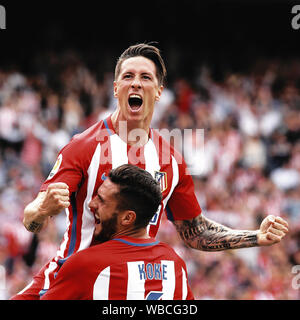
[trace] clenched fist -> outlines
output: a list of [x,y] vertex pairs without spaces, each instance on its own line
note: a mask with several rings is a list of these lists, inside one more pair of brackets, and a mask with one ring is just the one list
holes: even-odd
[[257,239],[259,247],[260,246],[267,246],[280,242],[284,236],[288,233],[288,225],[287,221],[286,221],[280,217],[276,217],[272,215],[268,215],[262,222],[260,226],[260,228],[257,234]]
[[54,216],[58,214],[65,208],[69,207],[70,204],[69,199],[69,188],[67,184],[61,182],[59,183],[55,183],[49,184],[47,190],[39,193],[35,200],[27,205],[24,210],[24,214],[23,223],[27,230],[31,232],[38,233],[42,228],[46,226],[50,216]]
[[58,214],[65,208],[69,207],[70,203],[69,194],[69,188],[67,184],[60,182],[59,183],[55,183],[49,184],[48,188],[47,189],[41,202],[40,203],[39,209],[41,214],[45,216],[54,216]]

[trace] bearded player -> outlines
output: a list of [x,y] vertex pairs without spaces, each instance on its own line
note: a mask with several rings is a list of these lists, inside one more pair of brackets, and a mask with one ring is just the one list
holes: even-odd
[[12,299],[39,299],[48,289],[63,264],[73,253],[89,247],[92,243],[95,224],[95,218],[88,205],[111,170],[123,164],[133,164],[147,171],[160,182],[163,197],[160,206],[147,226],[147,234],[154,238],[159,228],[162,213],[166,212],[169,220],[173,222],[183,241],[192,248],[200,250],[211,251],[272,245],[281,241],[288,231],[288,223],[280,217],[268,216],[263,220],[258,230],[233,230],[208,219],[204,216],[196,199],[192,177],[188,174],[187,167],[181,155],[154,130],[150,126],[155,104],[161,96],[166,75],[165,65],[158,49],[154,46],[146,44],[137,44],[126,49],[117,61],[115,70],[114,93],[117,103],[116,111],[106,119],[97,123],[82,133],[75,136],[60,152],[53,170],[42,186],[36,199],[27,205],[24,211],[24,226],[31,232],[39,232],[46,224],[49,218],[58,214],[65,208],[68,221],[67,228],[56,256],[40,270],[31,283]]
[[162,198],[159,184],[148,172],[128,163],[112,170],[105,181],[99,188],[97,194],[88,205],[95,214],[96,221],[95,238],[102,243],[73,254],[64,264],[47,292],[43,295],[42,299],[61,300],[157,300],[179,300],[194,299],[188,284],[186,267],[183,261],[172,248],[150,237],[147,232],[147,226],[160,204]]

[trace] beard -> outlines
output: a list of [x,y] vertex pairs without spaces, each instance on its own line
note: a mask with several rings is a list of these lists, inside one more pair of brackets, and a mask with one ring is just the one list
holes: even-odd
[[94,235],[94,240],[95,240],[100,243],[107,242],[105,241],[111,240],[116,232],[117,226],[117,213],[114,213],[110,219],[106,220],[101,222],[101,228],[100,232]]

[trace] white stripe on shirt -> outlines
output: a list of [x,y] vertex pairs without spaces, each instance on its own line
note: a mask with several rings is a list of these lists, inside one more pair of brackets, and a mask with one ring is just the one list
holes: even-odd
[[187,276],[185,271],[182,267],[182,300],[186,300],[187,296]]
[[151,140],[149,140],[145,146],[144,150],[145,166],[145,170],[149,172],[152,176],[154,179],[155,175],[155,171],[160,171],[159,156],[157,153],[157,151],[153,141]]
[[58,250],[55,258],[56,262],[59,258],[63,258],[65,257],[64,253],[65,253],[66,248],[69,238],[69,233],[70,223],[69,214],[69,210],[71,210],[71,205],[70,207],[65,209],[66,217],[66,230],[63,237],[63,240]]
[[162,276],[162,290],[163,294],[162,296],[162,300],[173,300],[175,291],[175,268],[174,261],[165,260],[161,260]]
[[101,271],[101,272],[98,276],[94,284],[93,291],[93,300],[108,300],[109,298],[109,292],[110,272],[110,267],[108,267]]
[[124,164],[128,164],[127,145],[117,134],[115,134],[110,136],[111,153],[112,157],[112,169],[114,169]]
[[83,211],[81,231],[81,241],[78,250],[79,251],[88,247],[89,247],[92,240],[93,235],[95,226],[95,222],[94,215],[91,211],[88,206],[92,198],[96,182],[98,170],[100,164],[101,146],[99,142],[93,156],[89,167],[87,171],[88,175],[87,194],[83,206]]
[[127,293],[127,300],[144,300],[145,296],[145,280],[144,278],[140,276],[139,267],[140,266],[144,265],[144,261],[137,261],[133,262],[127,262],[128,272]]
[[52,262],[49,263],[49,266],[44,272],[45,279],[43,289],[49,289],[50,285],[50,283],[49,274],[56,269],[57,265],[57,263],[52,261]]

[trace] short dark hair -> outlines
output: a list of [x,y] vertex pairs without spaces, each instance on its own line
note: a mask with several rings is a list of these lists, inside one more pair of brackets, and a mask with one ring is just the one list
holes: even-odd
[[166,68],[159,49],[156,47],[150,44],[145,43],[141,43],[139,44],[133,45],[126,49],[121,55],[118,59],[117,62],[115,69],[115,79],[117,79],[120,73],[121,67],[122,64],[124,60],[134,57],[141,56],[147,58],[153,62],[155,64],[156,68],[156,75],[158,79],[159,84],[162,85],[164,84],[166,76]]
[[130,164],[126,164],[114,169],[110,172],[108,176],[111,181],[119,186],[119,192],[116,196],[118,197],[118,204],[117,209],[122,211],[125,210],[133,210],[136,214],[136,218],[135,225],[137,228],[146,227],[157,210],[162,199],[162,194],[160,188],[160,184],[146,171],[136,166]]

